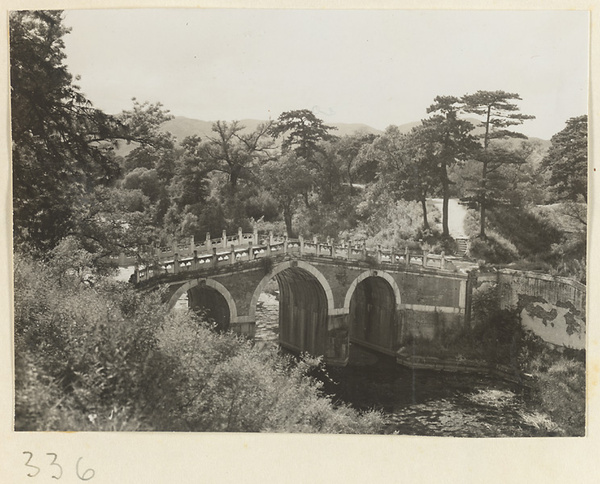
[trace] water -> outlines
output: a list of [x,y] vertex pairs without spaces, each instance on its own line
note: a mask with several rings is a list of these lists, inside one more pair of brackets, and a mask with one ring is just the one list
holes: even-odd
[[[552,435],[558,429],[549,419],[535,411],[528,403],[527,392],[518,386],[501,380],[476,375],[418,370],[414,371],[397,365],[392,358],[378,355],[352,346],[349,365],[345,368],[329,367],[321,378],[325,383],[324,389],[335,401],[347,403],[359,410],[378,409],[384,413],[387,422],[382,432],[389,434],[466,437],[514,437]],[[256,340],[259,347],[276,346],[278,337],[278,292],[272,288],[261,294],[257,306]]]

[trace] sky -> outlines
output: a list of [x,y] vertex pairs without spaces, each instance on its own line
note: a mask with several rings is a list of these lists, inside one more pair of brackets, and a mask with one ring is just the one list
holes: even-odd
[[536,11],[316,10],[188,9],[134,10],[66,10],[64,23],[73,29],[65,38],[67,63],[72,74],[82,76],[76,83],[95,106],[112,114],[131,108],[133,96],[139,101],[160,102],[174,115],[204,120],[276,119],[282,111],[308,108],[327,123],[363,123],[382,130],[391,124],[399,125],[427,118],[427,109],[437,95],[462,95],[480,90],[501,90],[521,95],[520,111],[537,117],[518,128],[526,135],[548,139],[563,128],[567,119],[587,113],[588,75],[588,13],[584,11]]

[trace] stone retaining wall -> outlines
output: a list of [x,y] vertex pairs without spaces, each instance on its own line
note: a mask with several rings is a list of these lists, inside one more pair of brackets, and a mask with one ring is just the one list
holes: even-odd
[[551,344],[577,349],[585,349],[586,331],[586,286],[567,278],[531,272],[503,269],[493,273],[481,273],[477,275],[477,281],[473,289],[473,293],[498,284],[500,290],[502,308],[514,307],[519,308],[523,326]]

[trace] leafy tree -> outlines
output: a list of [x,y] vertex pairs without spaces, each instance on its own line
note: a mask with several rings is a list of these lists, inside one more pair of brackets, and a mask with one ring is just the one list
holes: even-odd
[[384,133],[360,153],[361,163],[368,163],[377,164],[378,168],[375,192],[386,191],[395,201],[400,199],[417,201],[421,204],[424,229],[429,229],[427,206],[427,198],[438,184],[435,161],[430,151],[431,145],[422,137],[423,127],[414,130],[409,134],[401,133],[397,126],[389,126]]
[[353,193],[353,184],[360,151],[366,146],[374,141],[377,135],[365,133],[357,133],[350,136],[345,136],[339,139],[337,143],[337,152],[341,159],[347,176],[351,196]]
[[583,200],[587,203],[587,170],[588,166],[587,149],[587,115],[571,118],[566,123],[565,128],[551,138],[551,147],[547,155],[542,162],[541,169],[550,171],[549,185],[554,189],[558,200],[567,200],[575,202]]
[[443,236],[449,236],[448,220],[448,210],[450,194],[450,180],[447,169],[459,161],[464,161],[477,146],[470,133],[474,127],[470,122],[458,118],[460,107],[460,99],[452,96],[437,96],[426,112],[433,113],[433,116],[423,121],[422,129],[416,131],[416,139],[419,144],[419,152],[433,163],[436,168],[436,173],[441,189],[443,201],[442,218]]
[[313,112],[307,109],[296,110],[288,111],[281,114],[278,119],[270,128],[270,132],[275,138],[283,136],[282,149],[286,151],[293,149],[296,155],[311,163],[319,164],[314,155],[321,150],[319,142],[331,140],[335,137],[329,132],[338,128],[325,125],[322,120],[315,116]]
[[482,151],[475,157],[482,165],[481,183],[476,195],[476,199],[480,207],[480,237],[485,238],[486,210],[493,202],[488,192],[488,182],[490,165],[499,166],[505,163],[515,162],[509,158],[503,158],[502,153],[492,151],[492,140],[507,138],[527,138],[523,134],[507,129],[513,126],[519,125],[528,119],[534,119],[534,116],[519,113],[519,107],[513,102],[521,99],[517,93],[508,93],[504,91],[478,91],[473,94],[468,94],[462,97],[463,108],[465,112],[483,116],[483,120],[480,125],[484,130],[479,136],[482,140]]
[[281,156],[279,159],[270,161],[263,167],[262,176],[263,181],[268,191],[277,201],[281,210],[282,210],[287,233],[291,237],[295,236],[292,224],[292,219],[297,206],[297,202],[300,196],[307,191],[312,182],[312,177],[307,169],[294,153],[289,153]]
[[200,156],[198,162],[205,163],[209,169],[225,173],[228,177],[230,189],[235,192],[240,178],[251,178],[251,171],[256,165],[271,159],[273,143],[269,136],[271,124],[267,123],[259,125],[253,133],[243,133],[245,127],[236,121],[229,123],[222,121],[218,121],[211,126],[215,136],[208,137],[207,141],[199,144],[199,137],[186,139],[187,150]]
[[10,57],[13,187],[14,235],[17,242],[26,242],[38,249],[53,248],[63,236],[74,230],[77,207],[89,202],[88,192],[97,184],[107,184],[120,173],[109,143],[123,131],[117,120],[94,108],[73,83],[73,78],[64,63],[65,56],[63,37],[70,31],[62,24],[62,11],[15,11],[10,13]]
[[148,102],[141,103],[133,97],[133,108],[122,112],[118,118],[127,130],[127,142],[136,142],[133,150],[125,156],[124,167],[126,172],[139,168],[154,169],[162,181],[167,184],[173,175],[176,155],[175,140],[171,134],[160,129],[165,122],[173,118],[169,111],[164,109],[161,103],[152,104]]

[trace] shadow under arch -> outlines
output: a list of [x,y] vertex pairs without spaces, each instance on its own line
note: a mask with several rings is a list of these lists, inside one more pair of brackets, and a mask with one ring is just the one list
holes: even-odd
[[400,310],[402,307],[400,290],[394,278],[388,273],[384,271],[371,269],[364,272],[357,276],[348,289],[344,302],[344,307],[345,311],[349,311],[352,297],[359,283],[370,277],[377,277],[382,278],[388,282],[393,292],[395,300],[395,306],[396,310]]
[[252,297],[249,312],[249,319],[253,321],[255,320],[255,314],[258,300],[268,282],[278,274],[288,269],[293,269],[295,268],[302,269],[311,274],[320,284],[325,294],[327,302],[327,309],[329,314],[333,313],[334,305],[334,300],[332,291],[328,281],[319,270],[307,262],[299,260],[283,262],[277,265],[267,274],[261,280],[255,290]]
[[168,306],[169,310],[173,308],[178,300],[183,294],[200,285],[203,285],[217,291],[225,300],[229,309],[229,318],[231,322],[235,322],[237,319],[237,308],[234,300],[227,288],[217,281],[208,278],[206,279],[196,279],[188,282],[181,286],[170,298]]
[[294,260],[280,263],[261,279],[253,294],[249,311],[249,319],[255,321],[257,304],[260,295],[270,280],[275,279],[279,287],[279,313],[278,318],[279,336],[278,341],[281,346],[295,353],[307,352],[314,355],[325,355],[327,348],[327,330],[328,316],[332,313],[334,306],[333,294],[328,282],[322,273],[308,262]]
[[359,275],[351,284],[347,292],[344,304],[344,310],[348,312],[348,323],[350,335],[350,342],[364,345],[364,346],[391,354],[397,349],[398,337],[399,310],[402,308],[400,291],[396,282],[390,274],[380,270],[367,270]]

